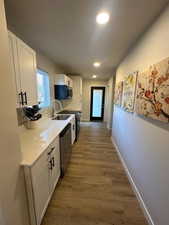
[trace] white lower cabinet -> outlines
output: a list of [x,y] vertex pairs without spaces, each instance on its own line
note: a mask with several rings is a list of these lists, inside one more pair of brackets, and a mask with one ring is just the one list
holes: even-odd
[[59,142],[59,138],[56,138],[52,144],[50,145],[48,153],[49,161],[49,190],[51,194],[52,194],[55,188],[57,183],[60,176],[60,155]]
[[[42,218],[44,214],[49,201],[50,192],[49,191],[49,175],[48,166],[47,155],[45,152],[39,159],[31,169],[30,173],[32,180],[32,188],[34,199],[34,208],[35,212],[36,222],[35,224],[40,224]],[[29,215],[32,216],[32,215],[33,214]]]
[[71,136],[72,146],[74,144],[76,136],[76,130],[75,117],[72,117],[74,118],[70,121],[71,123]]
[[24,166],[25,177],[26,185],[28,200],[30,216],[31,225],[40,225],[45,212],[52,195],[60,176],[60,156],[59,141],[59,137],[57,137],[50,145],[46,150],[32,166]]

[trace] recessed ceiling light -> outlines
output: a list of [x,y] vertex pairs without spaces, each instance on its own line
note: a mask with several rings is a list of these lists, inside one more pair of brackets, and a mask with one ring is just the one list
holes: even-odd
[[100,62],[96,62],[92,65],[94,65],[94,67],[99,67],[100,66]]
[[96,78],[97,76],[96,75],[92,75],[92,78]]
[[104,24],[108,23],[110,17],[108,13],[106,12],[102,12],[98,14],[96,18],[96,21],[97,23],[102,25],[103,24]]

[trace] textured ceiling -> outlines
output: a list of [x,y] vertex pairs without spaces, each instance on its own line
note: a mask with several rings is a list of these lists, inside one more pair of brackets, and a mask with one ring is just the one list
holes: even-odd
[[[91,74],[97,74],[99,79],[107,79],[113,72],[127,52],[130,47],[152,22],[165,6],[169,0],[49,0],[5,0],[6,13],[8,26],[18,34],[22,38],[35,49],[39,50],[52,59],[63,68],[65,73],[79,74],[86,78],[91,78]],[[110,22],[106,25],[101,26],[95,23],[96,14],[104,9],[110,13]],[[94,61],[100,61],[102,64],[100,68],[96,69],[92,65]]]

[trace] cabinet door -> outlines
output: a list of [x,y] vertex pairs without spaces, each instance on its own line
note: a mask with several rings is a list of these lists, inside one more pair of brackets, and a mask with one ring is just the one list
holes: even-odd
[[18,60],[17,43],[17,39],[15,35],[14,35],[10,32],[8,32],[9,46],[11,67],[11,71],[13,76],[13,84],[15,88],[16,96],[16,106],[18,109],[21,105],[21,96],[19,95],[21,91],[21,86],[19,73]]
[[38,225],[40,224],[47,207],[49,200],[50,196],[49,189],[49,176],[48,159],[47,152],[45,152],[37,161],[33,166],[31,169],[32,183],[32,185],[34,200],[35,209],[37,224]]
[[33,105],[37,104],[37,89],[36,70],[36,55],[34,51],[32,49],[19,39],[17,39],[18,55],[19,66],[20,72],[21,87],[23,92],[26,93],[26,96],[24,96],[25,103],[26,105],[26,97],[27,99],[27,105]]
[[53,167],[52,165],[52,170],[50,172],[50,193],[52,194],[55,188],[60,176],[60,151],[59,142],[59,138],[58,136],[50,146],[50,149],[54,149],[53,150],[51,153],[50,158],[52,161]]
[[71,121],[71,142],[73,145],[75,140],[76,134],[76,128],[75,123],[75,119],[74,117]]
[[64,76],[64,81],[65,85],[69,86],[70,84],[69,77],[65,75]]
[[72,88],[73,88],[73,80],[69,78],[69,79],[68,83],[69,82],[68,86]]

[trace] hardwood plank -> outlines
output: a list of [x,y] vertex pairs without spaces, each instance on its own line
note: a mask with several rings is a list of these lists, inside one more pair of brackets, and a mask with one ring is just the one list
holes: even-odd
[[147,223],[140,208],[137,200],[132,190],[120,161],[110,139],[110,133],[106,128],[104,123],[82,123],[80,136],[78,142],[73,147],[73,152],[68,170],[64,178],[58,184],[51,201],[48,209],[43,220],[42,225],[147,225]]

